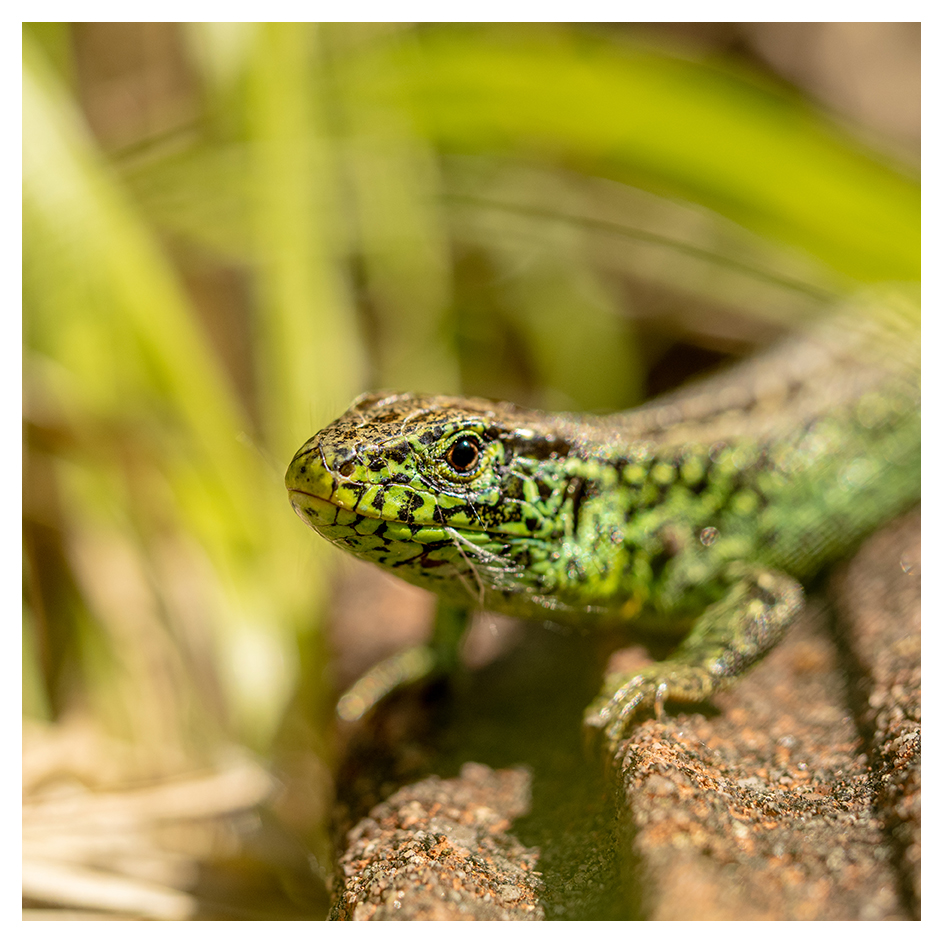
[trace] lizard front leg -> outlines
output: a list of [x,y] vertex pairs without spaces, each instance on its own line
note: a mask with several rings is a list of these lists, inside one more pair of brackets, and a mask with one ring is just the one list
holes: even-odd
[[368,669],[338,700],[336,711],[339,718],[346,721],[357,721],[393,692],[414,683],[442,675],[455,674],[460,664],[460,647],[469,623],[468,609],[447,603],[440,599],[437,606],[430,643],[411,646],[392,655]]
[[690,633],[670,657],[635,674],[612,672],[605,679],[601,693],[586,710],[583,723],[603,730],[610,751],[614,751],[632,722],[641,711],[654,708],[658,712],[664,701],[702,702],[734,680],[776,644],[802,608],[803,592],[799,583],[785,573],[736,564],[727,569],[729,589],[721,599],[707,608],[694,624]]

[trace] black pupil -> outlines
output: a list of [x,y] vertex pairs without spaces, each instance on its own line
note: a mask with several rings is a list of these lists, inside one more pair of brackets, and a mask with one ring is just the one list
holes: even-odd
[[456,471],[468,471],[476,464],[479,454],[479,448],[474,440],[467,438],[461,438],[451,447],[447,455],[448,462]]

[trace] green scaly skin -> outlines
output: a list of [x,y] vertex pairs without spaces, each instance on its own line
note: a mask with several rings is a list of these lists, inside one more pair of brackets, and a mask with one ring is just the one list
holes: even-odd
[[663,700],[702,701],[737,677],[776,643],[804,605],[801,583],[919,498],[919,376],[912,331],[834,321],[810,338],[786,343],[760,358],[627,413],[605,416],[544,413],[483,399],[384,393],[362,395],[343,416],[310,439],[292,460],[285,479],[294,509],[308,525],[339,547],[432,591],[452,604],[583,625],[621,625],[637,619],[687,635],[670,658],[632,675],[610,674],[584,721],[603,730],[613,750],[641,709],[660,710]]

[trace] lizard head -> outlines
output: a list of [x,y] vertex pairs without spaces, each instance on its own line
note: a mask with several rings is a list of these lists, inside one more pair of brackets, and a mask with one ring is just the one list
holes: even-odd
[[327,539],[359,557],[389,568],[405,579],[468,603],[469,592],[483,602],[486,593],[520,585],[521,570],[539,571],[539,558],[560,526],[560,510],[568,484],[556,460],[565,456],[569,447],[538,412],[482,399],[400,394],[368,394],[359,398],[344,415],[308,440],[296,454],[285,477],[292,505],[302,520]]

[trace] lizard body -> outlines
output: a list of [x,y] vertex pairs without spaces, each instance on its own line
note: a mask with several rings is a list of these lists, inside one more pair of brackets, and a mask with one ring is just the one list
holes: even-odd
[[919,376],[912,330],[834,320],[804,339],[790,340],[764,355],[628,412],[605,416],[546,413],[476,398],[367,393],[298,451],[285,477],[292,504],[302,520],[335,544],[457,604],[583,625],[617,625],[638,620],[688,634],[670,657],[632,676],[612,673],[585,717],[615,745],[638,710],[670,700],[702,701],[742,672],[775,644],[803,606],[802,581],[851,549],[865,535],[919,498]]

